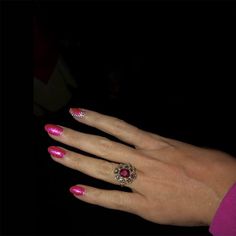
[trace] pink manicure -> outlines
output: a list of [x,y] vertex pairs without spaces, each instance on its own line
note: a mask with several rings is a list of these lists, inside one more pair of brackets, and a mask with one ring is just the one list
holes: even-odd
[[70,108],[70,110],[69,111],[72,116],[76,118],[81,118],[85,116],[85,111],[80,109],[81,108]]
[[59,136],[62,134],[63,130],[63,128],[55,125],[50,124],[46,124],[48,125],[45,125],[45,129],[48,133],[52,135]]
[[85,194],[85,189],[83,187],[77,186],[73,186],[70,188],[70,192],[73,194],[77,196],[81,196]]
[[66,153],[66,151],[58,147],[54,146],[50,146],[48,149],[48,152],[53,156],[57,158],[63,158]]

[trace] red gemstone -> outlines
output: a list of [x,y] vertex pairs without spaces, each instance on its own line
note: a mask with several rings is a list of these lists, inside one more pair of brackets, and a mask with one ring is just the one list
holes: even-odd
[[128,178],[130,175],[130,171],[127,169],[121,169],[120,172],[120,176],[126,178]]

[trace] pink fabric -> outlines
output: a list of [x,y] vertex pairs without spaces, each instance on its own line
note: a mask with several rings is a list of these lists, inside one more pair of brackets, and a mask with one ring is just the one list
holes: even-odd
[[210,233],[211,233],[215,236],[236,236],[236,182],[230,189],[222,201],[218,209],[217,210],[209,229]]

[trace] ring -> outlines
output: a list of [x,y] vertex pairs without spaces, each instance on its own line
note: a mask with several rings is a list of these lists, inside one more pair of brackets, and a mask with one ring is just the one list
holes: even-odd
[[114,172],[116,180],[120,183],[121,186],[132,183],[137,177],[136,168],[131,165],[132,164],[126,163],[124,164],[120,164],[115,168]]

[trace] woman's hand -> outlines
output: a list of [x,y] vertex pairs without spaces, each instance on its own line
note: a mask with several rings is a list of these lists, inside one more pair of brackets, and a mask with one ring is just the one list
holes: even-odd
[[114,170],[118,165],[118,163],[129,163],[136,168],[137,174],[137,178],[127,186],[131,188],[132,192],[98,189],[90,186],[78,185],[72,187],[71,192],[80,200],[105,207],[129,212],[140,216],[150,221],[162,224],[189,226],[200,225],[209,225],[223,197],[236,180],[236,160],[229,155],[219,151],[196,147],[192,145],[159,136],[139,129],[123,121],[116,118],[107,116],[88,110],[74,109],[70,109],[70,112],[77,121],[96,128],[114,136],[133,147],[109,140],[103,137],[79,132],[65,127],[53,125],[46,125],[45,129],[49,133],[50,137],[60,142],[97,156],[99,159],[76,153],[60,147],[49,147],[49,152],[54,160],[59,163],[68,167],[75,169],[95,178],[106,181],[113,184],[120,184],[115,178]]

